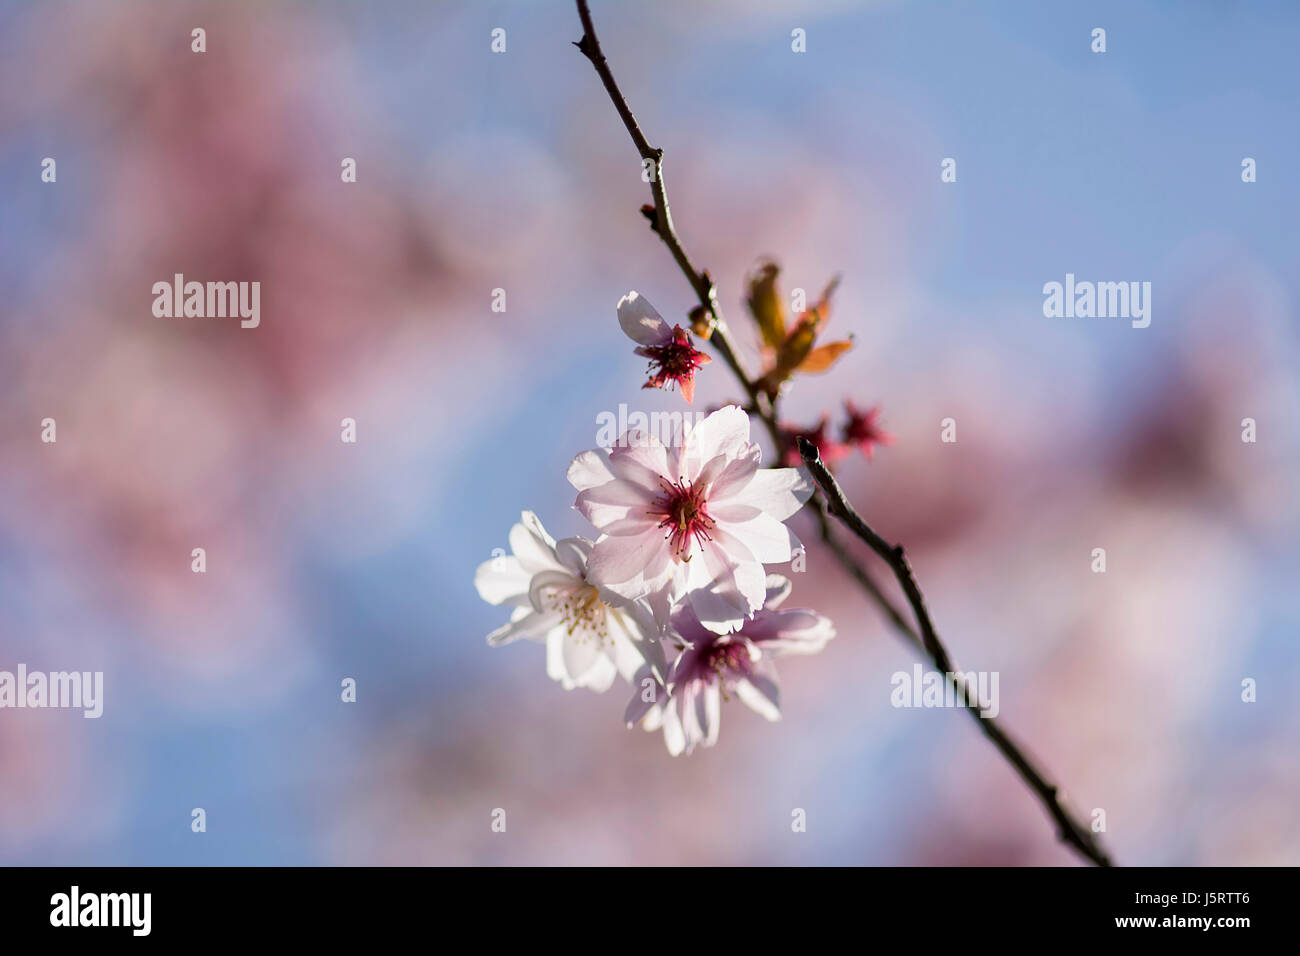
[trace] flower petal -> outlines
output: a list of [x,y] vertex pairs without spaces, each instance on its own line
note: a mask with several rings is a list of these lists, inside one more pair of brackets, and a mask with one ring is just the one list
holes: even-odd
[[719,738],[721,705],[721,690],[719,684],[715,682],[704,687],[697,696],[695,708],[697,722],[703,735],[702,744],[706,746],[714,746]]
[[625,710],[624,719],[629,727],[641,721],[649,711],[668,700],[668,692],[651,673],[650,668],[646,666],[641,668],[633,677],[634,693]]
[[638,430],[625,433],[626,444],[621,443],[610,452],[609,467],[615,478],[634,484],[653,495],[661,494],[664,480],[676,480],[676,467],[669,449],[653,435]]
[[773,676],[756,674],[747,679],[740,679],[734,687],[738,698],[756,713],[770,721],[778,721],[781,716],[779,708],[779,688]]
[[678,756],[687,751],[687,740],[675,701],[670,699],[663,709],[663,730],[666,747],[672,756]]
[[492,646],[502,646],[520,638],[543,639],[549,631],[559,623],[560,619],[554,612],[539,614],[528,608],[517,608],[514,613],[510,622],[487,635],[487,643]]
[[794,514],[812,496],[815,486],[805,468],[774,468],[759,470],[739,495],[743,502],[759,508],[777,520],[784,520]]
[[578,454],[571,463],[567,471],[567,478],[574,487],[580,491],[606,483],[615,477],[609,467],[609,451],[602,449],[593,449]]
[[649,302],[635,291],[631,291],[620,300],[617,306],[618,320],[624,332],[632,339],[642,345],[650,346],[666,344],[672,340],[672,330],[665,321]]
[[555,554],[558,562],[565,569],[580,577],[584,575],[587,559],[593,546],[592,542],[582,537],[572,537],[559,540],[555,547]]
[[835,637],[836,631],[830,619],[813,611],[804,609],[758,611],[742,629],[745,636],[760,645],[766,657],[787,654],[810,654],[820,652],[829,640]]
[[555,596],[560,593],[568,595],[577,588],[585,585],[584,581],[566,570],[550,570],[539,572],[532,577],[529,588],[529,601],[536,613],[543,613],[547,610],[548,596],[553,604]]
[[689,600],[701,623],[711,631],[721,634],[737,629],[761,606],[766,593],[764,568],[743,543],[728,534],[722,526],[714,527],[712,539],[701,544],[699,553],[703,558],[703,565],[692,569]]
[[670,547],[656,527],[639,535],[620,537],[601,537],[594,546],[587,565],[587,580],[601,589],[607,589],[625,600],[635,600],[645,597],[655,588],[671,580],[673,572]]
[[595,526],[608,534],[613,532],[606,530],[607,526],[630,519],[617,530],[619,534],[632,534],[643,532],[657,525],[657,521],[649,516],[648,510],[656,498],[648,489],[629,481],[615,480],[579,492],[575,502],[576,509]]
[[509,604],[520,606],[529,603],[527,598],[531,575],[525,571],[516,557],[504,555],[487,560],[478,566],[475,576],[475,586],[482,600],[494,605]]
[[684,443],[681,467],[682,477],[687,480],[695,481],[706,464],[721,456],[728,460],[742,456],[749,449],[750,425],[748,414],[738,406],[728,405],[713,412],[691,430]]
[[790,579],[780,574],[768,574],[765,582],[766,594],[764,605],[765,609],[774,609],[784,602],[791,592],[793,585]]
[[509,534],[509,543],[512,551],[526,571],[533,573],[543,570],[555,569],[560,566],[553,549],[555,543],[540,525],[534,514],[524,512],[525,523],[513,525]]
[[787,563],[792,557],[792,550],[797,541],[793,534],[780,520],[760,512],[749,520],[738,523],[733,523],[719,518],[718,527],[724,529],[727,534],[741,542],[753,555],[755,559],[765,564]]

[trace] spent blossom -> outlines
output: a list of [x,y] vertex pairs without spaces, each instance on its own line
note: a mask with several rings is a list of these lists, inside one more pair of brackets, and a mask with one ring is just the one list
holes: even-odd
[[695,348],[688,332],[680,326],[670,327],[648,301],[633,290],[621,299],[617,307],[617,315],[623,331],[639,345],[634,353],[650,360],[650,377],[642,388],[664,388],[675,382],[688,403],[693,403],[695,371],[711,361],[711,357]]

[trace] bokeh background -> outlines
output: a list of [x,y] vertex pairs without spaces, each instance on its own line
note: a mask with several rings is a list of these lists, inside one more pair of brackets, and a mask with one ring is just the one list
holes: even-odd
[[[9,3],[0,8],[0,668],[105,671],[105,713],[0,710],[0,861],[19,864],[854,864],[1072,864],[1041,810],[964,714],[889,707],[890,675],[913,658],[825,553],[814,548],[791,601],[832,615],[840,634],[822,656],[784,661],[782,723],[727,705],[719,747],[674,760],[656,737],[621,726],[625,693],[566,692],[546,679],[540,645],[485,646],[504,613],[479,601],[471,578],[526,507],[559,536],[586,532],[563,475],[572,454],[593,445],[600,411],[682,408],[680,396],[639,391],[644,367],[616,326],[613,304],[635,287],[671,318],[690,308],[691,292],[636,210],[648,198],[635,153],[587,62],[569,44],[581,34],[571,3]],[[1002,720],[1067,786],[1080,809],[1105,808],[1113,853],[1128,864],[1295,864],[1300,861],[1298,329],[1296,5],[1287,3],[598,3],[593,10],[605,49],[652,142],[664,147],[677,224],[693,257],[717,278],[734,331],[756,360],[742,305],[742,277],[760,255],[779,258],[787,291],[844,273],[832,327],[858,343],[832,374],[802,379],[787,401],[790,419],[807,424],[848,397],[881,405],[897,445],[840,469],[850,496],[886,536],[906,542],[941,632],[965,668],[1000,672]],[[173,276],[262,282],[262,324],[153,318],[151,285]],[[1043,318],[1041,287],[1070,271],[1082,279],[1152,281],[1153,322]],[[700,376],[697,408],[736,397],[722,363]],[[358,444],[340,443],[341,418],[358,420]],[[958,443],[938,441],[943,417],[958,419]],[[939,183],[942,158],[957,159],[958,183]],[[190,572],[191,548],[207,548],[208,573]],[[343,156],[357,158],[358,183],[339,181]],[[57,185],[39,181],[43,157],[57,159]],[[1107,548],[1108,573],[1090,572],[1092,548]],[[57,444],[39,442],[45,416],[58,420]],[[1244,156],[1258,160],[1258,183],[1240,182]],[[194,26],[207,29],[207,53],[189,52]],[[358,702],[340,702],[342,678],[357,679]],[[807,53],[790,52],[792,28],[807,30]],[[1108,53],[1088,49],[1096,26],[1107,29]],[[1258,443],[1239,440],[1246,416],[1258,420]],[[207,810],[207,833],[190,832],[193,807]],[[807,833],[791,833],[791,809],[807,811]],[[489,51],[493,28],[506,29],[507,53]],[[507,313],[491,312],[492,289],[507,289]],[[1240,701],[1245,677],[1258,681],[1258,702]],[[493,809],[507,810],[507,832],[490,831]]]

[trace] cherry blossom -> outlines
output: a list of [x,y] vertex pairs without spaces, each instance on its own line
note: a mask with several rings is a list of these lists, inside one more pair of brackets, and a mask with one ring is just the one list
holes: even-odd
[[557,541],[548,534],[535,514],[523,511],[520,522],[511,529],[509,540],[513,554],[495,557],[478,566],[474,585],[485,602],[513,607],[510,621],[487,636],[488,645],[500,646],[524,637],[546,643],[548,675],[568,689],[581,686],[601,693],[609,688],[618,674],[627,679],[642,666],[660,675],[666,671],[664,652],[658,640],[658,631],[644,603],[622,601],[612,606],[587,579],[587,564],[593,544],[580,536]]
[[617,307],[618,320],[625,333],[640,345],[634,352],[650,360],[650,377],[642,388],[664,388],[675,382],[688,403],[693,403],[695,371],[711,361],[711,357],[695,348],[687,331],[680,326],[669,327],[667,323],[643,296],[632,290],[620,300]]
[[673,756],[690,753],[698,746],[714,746],[719,734],[722,703],[734,697],[771,722],[780,719],[779,692],[773,658],[787,654],[810,654],[819,652],[836,633],[831,620],[810,610],[775,610],[790,592],[790,581],[778,575],[767,576],[765,605],[735,633],[720,636],[702,625],[689,604],[679,605],[672,614],[670,636],[682,647],[668,675],[667,685],[655,678],[649,667],[644,667],[632,678],[636,689],[624,715],[629,726],[639,723],[648,731],[662,729],[667,748]]
[[801,428],[781,423],[780,430],[785,449],[783,460],[786,465],[797,466],[803,461],[798,448],[797,438],[802,437],[810,441],[817,447],[821,459],[828,467],[852,453],[850,447],[836,441],[826,433],[829,423],[829,415],[823,414],[817,425],[811,428]]
[[863,411],[850,400],[845,400],[845,408],[849,418],[843,429],[843,445],[850,447],[857,446],[868,461],[873,459],[875,445],[892,445],[895,439],[892,434],[880,428],[877,421],[881,413],[879,405]]
[[788,562],[801,544],[784,523],[812,495],[814,485],[803,468],[760,469],[761,449],[750,440],[750,420],[738,406],[725,406],[692,428],[680,446],[666,446],[652,435],[629,431],[615,448],[584,451],[571,464],[567,476],[579,493],[574,506],[601,532],[587,564],[589,580],[603,591],[625,601],[647,601],[661,630],[666,626],[671,606],[687,596],[701,623],[720,634],[735,630],[764,604],[765,564]]

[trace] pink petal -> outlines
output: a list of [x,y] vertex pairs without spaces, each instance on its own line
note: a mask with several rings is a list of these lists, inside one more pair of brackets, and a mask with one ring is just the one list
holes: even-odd
[[611,524],[631,518],[633,525],[643,525],[642,532],[656,526],[656,521],[647,516],[647,509],[655,499],[654,495],[647,489],[628,481],[614,480],[597,487],[585,489],[578,494],[575,505],[579,512],[598,528],[604,530]]
[[642,487],[656,496],[661,493],[663,479],[675,480],[672,458],[668,449],[654,437],[638,432],[629,432],[627,437],[634,435],[642,436],[637,443],[613,449],[610,456],[609,467],[615,477]]
[[686,440],[683,451],[682,472],[684,478],[694,481],[706,464],[719,456],[729,460],[743,455],[749,446],[750,426],[748,415],[738,406],[728,405],[712,413],[692,429]]
[[638,536],[620,537],[604,537],[597,541],[588,560],[587,580],[601,588],[607,588],[624,599],[633,600],[645,597],[672,577],[670,547],[656,527]]
[[805,468],[776,468],[759,470],[737,497],[745,503],[753,505],[778,520],[784,520],[796,512],[811,497],[815,486]]
[[718,518],[718,526],[724,529],[726,533],[740,542],[751,552],[756,560],[765,564],[783,563],[792,560],[792,546],[797,543],[797,539],[783,523],[769,515],[758,512],[749,521],[733,522]]
[[809,610],[794,609],[781,611],[761,610],[743,628],[744,635],[759,644],[765,655],[810,654],[820,652],[836,632],[833,624],[828,618]]

